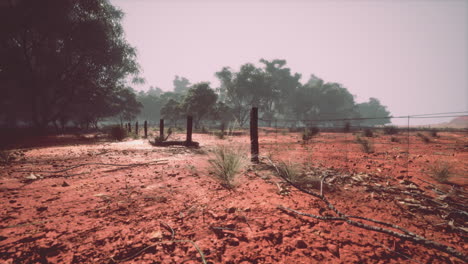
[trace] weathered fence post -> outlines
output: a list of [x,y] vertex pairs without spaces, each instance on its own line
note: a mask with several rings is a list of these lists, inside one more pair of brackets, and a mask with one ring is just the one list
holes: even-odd
[[160,131],[160,138],[161,140],[164,139],[164,119],[160,119],[159,129]]
[[130,122],[128,123],[127,124],[128,128],[128,132],[131,133],[131,126]]
[[224,135],[225,129],[225,123],[223,122],[221,122],[220,128],[222,135]]
[[258,132],[258,108],[256,107],[252,107],[250,115],[250,129],[251,149],[251,162],[255,163],[259,163],[259,153]]
[[139,131],[138,120],[137,122],[136,120],[135,127],[135,133],[138,137]]
[[147,125],[147,121],[145,119],[144,124],[144,137],[147,138],[147,127],[148,129]]
[[191,143],[192,141],[192,123],[193,119],[192,116],[187,116],[187,130],[186,141],[187,143]]

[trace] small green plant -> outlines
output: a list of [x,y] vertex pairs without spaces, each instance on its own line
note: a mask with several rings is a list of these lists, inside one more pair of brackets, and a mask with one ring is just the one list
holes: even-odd
[[109,133],[109,137],[114,140],[122,141],[124,139],[128,136],[128,133],[126,129],[118,125],[116,126],[111,127]]
[[364,131],[364,136],[367,137],[373,137],[374,135],[373,131],[369,128],[366,128]]
[[214,175],[221,181],[223,186],[229,189],[233,189],[237,184],[237,177],[238,173],[242,170],[246,163],[247,157],[245,151],[239,148],[222,145],[217,147],[213,150],[214,156],[210,162]]
[[357,137],[357,142],[361,145],[364,152],[369,154],[374,152],[374,148],[372,144],[372,143],[365,139],[360,138],[362,137]]
[[397,127],[395,126],[387,126],[382,130],[384,130],[384,134],[389,135],[394,135],[399,133],[397,132],[399,132]]
[[453,168],[451,164],[447,162],[437,162],[429,168],[430,175],[437,181],[441,183],[447,183],[452,176],[454,176],[452,172]]
[[421,138],[425,143],[429,143],[431,142],[430,138],[425,135],[421,133],[417,133],[417,136]]

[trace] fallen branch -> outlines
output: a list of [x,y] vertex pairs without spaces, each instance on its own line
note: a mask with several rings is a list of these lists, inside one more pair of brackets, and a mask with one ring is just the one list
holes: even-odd
[[[322,194],[318,194],[312,191],[305,189],[299,185],[284,177],[282,177],[287,182],[299,190],[305,193],[320,199],[327,205],[327,207],[335,213],[338,217],[326,216],[320,216],[309,214],[279,205],[278,208],[283,211],[291,212],[296,214],[313,218],[326,221],[343,221],[350,225],[364,229],[390,235],[402,239],[411,241],[418,244],[444,252],[465,262],[468,262],[468,258],[465,254],[458,251],[455,248],[438,243],[413,233],[403,228],[396,225],[368,218],[357,216],[350,216],[343,213],[334,207],[334,205]],[[351,218],[368,221],[388,227],[390,227],[401,231],[402,233],[391,230],[386,228],[365,224],[364,223],[352,220]],[[267,159],[276,170],[280,178],[282,176],[276,166],[271,160]]]
[[86,163],[75,165],[71,167],[60,170],[53,171],[35,170],[18,170],[13,172],[21,172],[40,173],[52,173],[52,174],[65,172],[79,167],[91,165],[113,166],[122,167],[134,167],[148,165],[155,165],[162,161],[168,161],[165,159],[162,159],[158,160],[145,163],[122,164],[102,163]]

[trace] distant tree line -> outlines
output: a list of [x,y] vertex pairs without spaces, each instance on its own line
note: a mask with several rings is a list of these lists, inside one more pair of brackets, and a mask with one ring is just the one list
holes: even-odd
[[[248,120],[251,106],[259,107],[260,117],[266,125],[271,125],[273,120],[296,120],[296,125],[311,125],[306,120],[325,120],[315,124],[325,124],[330,126],[343,125],[345,121],[332,121],[338,119],[355,119],[349,122],[355,125],[372,126],[390,123],[389,113],[377,98],[370,98],[368,102],[357,104],[352,94],[339,83],[327,83],[313,74],[305,84],[300,83],[301,75],[297,73],[292,73],[286,66],[286,60],[276,60],[270,61],[260,60],[261,67],[256,67],[253,63],[248,63],[241,66],[238,72],[226,67],[215,73],[221,84],[221,86],[213,90],[207,82],[191,85],[189,80],[183,77],[176,76],[173,83],[175,88],[170,92],[164,92],[160,89],[152,87],[146,92],[140,92],[137,97],[138,101],[142,103],[143,108],[139,118],[156,121],[160,118],[165,118],[175,126],[177,122],[189,114],[193,116],[197,127],[205,120],[228,122],[235,121],[241,126],[245,126]],[[361,118],[378,118],[376,119],[359,119]]]

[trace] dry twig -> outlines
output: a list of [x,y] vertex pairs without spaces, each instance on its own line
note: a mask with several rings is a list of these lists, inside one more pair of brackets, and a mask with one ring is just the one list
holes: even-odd
[[[358,216],[350,216],[343,213],[336,208],[334,206],[325,196],[306,189],[283,177],[284,180],[299,190],[305,193],[320,199],[325,203],[327,207],[337,215],[336,217],[326,216],[320,216],[309,214],[279,205],[278,208],[283,211],[290,212],[300,215],[327,221],[343,221],[350,225],[364,229],[390,235],[401,239],[408,240],[426,247],[436,249],[462,260],[463,261],[468,262],[468,257],[463,253],[456,250],[455,248],[438,243],[413,233],[403,228],[396,225],[372,219]],[[401,233],[389,229],[367,224],[353,220],[351,218],[368,221],[388,227],[390,227],[401,231]],[[277,171],[279,175],[281,175],[276,166],[270,159],[269,161],[271,164]]]

